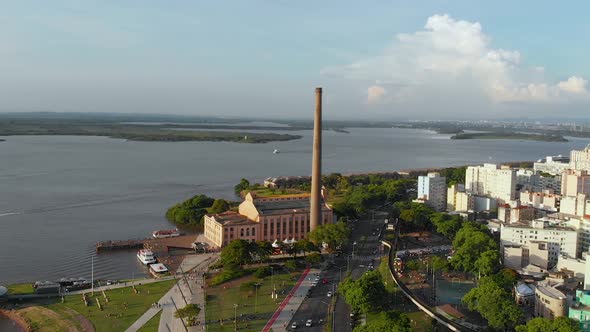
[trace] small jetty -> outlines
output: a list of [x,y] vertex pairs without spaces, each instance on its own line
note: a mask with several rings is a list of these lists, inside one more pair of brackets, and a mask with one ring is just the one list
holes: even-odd
[[123,249],[139,249],[144,248],[145,243],[152,239],[146,238],[144,239],[118,240],[113,241],[111,240],[107,241],[103,241],[97,242],[95,246],[97,253],[104,251],[118,250]]
[[194,251],[192,245],[195,241],[197,235],[181,235],[177,236],[164,238],[148,238],[140,239],[118,240],[100,241],[95,244],[95,248],[97,253],[119,250],[138,249],[149,249],[155,252],[160,252],[158,253],[183,250],[188,251]]

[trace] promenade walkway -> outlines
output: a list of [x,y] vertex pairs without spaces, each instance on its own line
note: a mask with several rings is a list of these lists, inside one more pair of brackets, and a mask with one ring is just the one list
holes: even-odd
[[162,304],[163,311],[160,319],[159,332],[196,331],[201,331],[203,326],[194,326],[185,328],[180,318],[174,317],[175,309],[172,299],[178,308],[183,308],[188,303],[197,304],[201,309],[197,319],[200,323],[200,325],[204,323],[205,315],[205,300],[203,292],[201,288],[203,280],[202,275],[207,270],[209,265],[216,260],[219,255],[218,253],[211,253],[207,254],[192,256],[187,256],[176,273],[181,273],[181,268],[187,275],[188,284],[182,278],[169,293],[169,298],[165,300]]
[[[185,331],[185,327],[179,318],[174,317],[175,309],[174,302],[178,308],[183,308],[188,303],[198,304],[202,309],[197,320],[203,323],[205,311],[205,301],[202,289],[200,288],[202,280],[201,276],[211,263],[216,260],[218,253],[213,253],[209,254],[186,256],[177,272],[178,277],[178,281],[158,302],[158,306],[149,309],[125,331],[128,332],[134,332],[138,330],[162,310],[158,331],[168,332]],[[187,327],[188,331],[200,331],[201,327]],[[186,273],[186,279],[188,283],[180,276],[181,270]]]
[[318,273],[322,272],[318,269],[306,269],[296,284],[286,298],[282,302],[262,331],[267,332],[271,330],[274,332],[283,332],[287,331],[288,325],[295,314],[301,305],[308,291],[312,286],[312,281],[307,279],[308,275],[320,274]]

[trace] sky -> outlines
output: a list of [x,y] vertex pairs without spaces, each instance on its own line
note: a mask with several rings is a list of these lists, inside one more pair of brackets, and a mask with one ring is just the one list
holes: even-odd
[[331,119],[421,120],[497,119],[590,118],[590,63],[589,59],[590,3],[586,1],[539,1],[415,0],[411,1],[287,0],[149,0],[88,0],[16,1],[0,0],[0,112],[52,111],[67,112],[118,112],[240,117],[310,119],[313,115],[315,86],[324,88],[324,118]]

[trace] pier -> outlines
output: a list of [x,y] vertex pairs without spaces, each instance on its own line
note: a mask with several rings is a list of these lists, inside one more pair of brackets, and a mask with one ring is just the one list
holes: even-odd
[[144,239],[121,240],[111,241],[101,241],[96,243],[95,247],[98,254],[103,251],[107,251],[123,249],[139,249],[144,248],[145,243],[153,239],[146,238]]
[[95,248],[97,253],[115,250],[142,249],[144,248],[149,249],[155,252],[164,252],[184,250],[187,251],[194,251],[191,244],[196,241],[197,235],[180,235],[182,236],[167,238],[148,238],[140,239],[118,240],[101,241],[96,243]]

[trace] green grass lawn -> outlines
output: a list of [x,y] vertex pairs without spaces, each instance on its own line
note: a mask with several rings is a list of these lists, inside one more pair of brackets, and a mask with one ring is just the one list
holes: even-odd
[[406,315],[411,321],[411,326],[413,331],[422,332],[426,332],[433,331],[432,318],[421,311],[416,311],[418,312],[406,313]]
[[159,324],[162,311],[160,311],[160,312],[147,322],[143,327],[138,330],[138,332],[158,332]]
[[[116,289],[105,292],[110,301],[107,304],[101,292],[95,292],[94,296],[88,295],[90,302],[90,306],[85,306],[80,295],[70,295],[65,297],[65,302],[52,304],[47,307],[63,315],[68,308],[73,309],[91,321],[97,331],[123,331],[127,328],[165,294],[174,284],[174,280],[165,281],[136,286],[139,293],[135,294],[131,287]],[[104,310],[99,309],[95,299],[98,298]]]
[[34,293],[33,285],[30,283],[21,283],[23,284],[18,284],[8,285],[7,288],[9,292],[9,294],[29,294]]
[[[290,291],[298,279],[300,275],[299,273],[283,273],[281,274],[275,274],[273,278],[276,288],[279,293],[278,299],[271,299],[272,285],[270,276],[262,279],[259,279],[251,275],[216,286],[207,288],[206,293],[207,297],[206,310],[206,320],[209,321],[213,320],[217,322],[223,318],[223,326],[219,323],[208,324],[208,331],[234,331],[234,313],[238,315],[238,328],[245,329],[249,331],[260,331],[268,321],[277,308],[280,303]],[[260,282],[261,286],[258,289],[258,296],[256,297],[255,287],[251,286],[243,286],[250,282]],[[252,320],[245,321],[246,316],[254,315],[256,310],[256,317]],[[234,308],[234,304],[238,304],[237,310],[234,312]],[[243,315],[242,321],[240,321],[240,315]],[[257,297],[257,305],[255,305]]]

